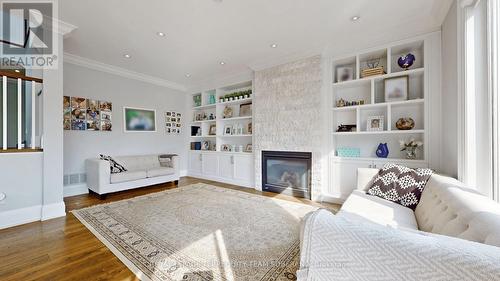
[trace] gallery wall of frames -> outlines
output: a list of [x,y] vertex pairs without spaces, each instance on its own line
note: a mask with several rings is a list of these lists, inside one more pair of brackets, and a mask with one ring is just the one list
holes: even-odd
[[81,97],[77,97],[63,96],[63,122],[64,130],[89,131],[112,131],[112,103],[108,101],[103,101]]

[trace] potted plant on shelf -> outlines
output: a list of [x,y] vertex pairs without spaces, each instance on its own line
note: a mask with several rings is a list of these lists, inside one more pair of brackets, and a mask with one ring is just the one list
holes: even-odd
[[401,151],[406,153],[406,158],[412,160],[416,159],[416,152],[418,148],[423,146],[423,142],[421,141],[416,141],[413,139],[412,139],[408,142],[401,140],[400,143]]

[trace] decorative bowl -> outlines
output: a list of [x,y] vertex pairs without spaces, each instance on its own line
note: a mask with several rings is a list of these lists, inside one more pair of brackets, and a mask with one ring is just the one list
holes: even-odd
[[398,60],[398,65],[402,68],[406,70],[407,69],[412,66],[416,59],[414,55],[410,53],[404,56],[401,56]]
[[408,117],[406,118],[401,118],[397,120],[396,124],[396,128],[400,130],[410,130],[414,128],[415,127],[415,123],[413,119]]

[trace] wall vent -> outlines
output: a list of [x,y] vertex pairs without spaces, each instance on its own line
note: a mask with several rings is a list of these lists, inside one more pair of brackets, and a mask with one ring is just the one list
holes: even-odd
[[64,180],[63,178],[64,186],[73,185],[79,184],[86,183],[86,174],[84,173],[75,173],[77,174],[72,174],[64,175]]

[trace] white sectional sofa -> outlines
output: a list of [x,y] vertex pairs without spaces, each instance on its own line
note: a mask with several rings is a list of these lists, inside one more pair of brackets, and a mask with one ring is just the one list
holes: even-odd
[[[304,220],[301,233],[301,268],[298,273],[299,280],[403,280],[453,280],[454,273],[464,274],[460,265],[472,261],[466,277],[462,276],[461,280],[500,280],[500,221],[500,204],[483,196],[474,190],[467,188],[460,182],[451,178],[435,174],[431,176],[423,192],[419,203],[415,211],[384,199],[365,194],[379,170],[375,169],[358,169],[358,187],[347,199],[338,213],[334,215],[329,212],[322,210],[309,214]],[[340,262],[345,264],[333,266],[324,263]],[[375,275],[370,278],[368,274],[372,270]],[[417,268],[426,262],[425,268]],[[409,248],[417,253],[409,253]],[[411,272],[419,274],[412,277]],[[377,268],[384,269],[378,273]],[[432,264],[441,262],[445,264]]]
[[142,155],[138,156],[128,156],[112,157],[115,161],[125,167],[128,170],[124,172],[111,174],[110,169],[110,162],[98,158],[86,159],[87,183],[89,190],[99,195],[103,198],[105,194],[146,186],[169,182],[173,182],[178,183],[180,170],[179,169],[179,160],[178,156],[169,156],[170,160],[166,166],[161,165],[159,159],[159,155]]

